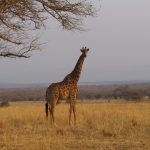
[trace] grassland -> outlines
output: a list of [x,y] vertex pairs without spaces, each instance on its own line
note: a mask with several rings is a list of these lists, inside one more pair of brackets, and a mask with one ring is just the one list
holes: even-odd
[[50,121],[46,121],[45,117],[44,108],[44,102],[14,102],[8,107],[0,108],[0,150],[23,150],[21,149],[29,150],[73,150],[75,149],[84,150],[141,150],[150,149],[150,103],[146,102],[137,103],[131,102],[113,102],[109,103],[105,102],[95,103],[77,103],[77,125],[68,126],[68,122],[69,104],[61,104],[56,107],[56,121],[57,127],[51,127]]

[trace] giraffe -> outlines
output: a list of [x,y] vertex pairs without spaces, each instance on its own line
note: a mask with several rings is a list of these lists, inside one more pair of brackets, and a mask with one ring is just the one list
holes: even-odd
[[69,124],[71,124],[71,120],[72,112],[74,115],[74,124],[76,124],[76,101],[78,90],[77,84],[79,80],[82,69],[83,64],[84,60],[86,57],[89,50],[89,48],[83,47],[80,50],[82,53],[77,62],[72,72],[67,75],[62,82],[53,83],[47,88],[46,93],[46,102],[45,106],[46,118],[48,118],[48,111],[50,112],[50,116],[51,122],[54,126],[55,123],[54,112],[56,104],[57,104],[58,100],[65,100],[69,99],[70,103],[69,118]]

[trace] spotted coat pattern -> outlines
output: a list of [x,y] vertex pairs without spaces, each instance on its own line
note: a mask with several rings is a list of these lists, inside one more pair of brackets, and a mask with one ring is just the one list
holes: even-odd
[[77,84],[80,77],[81,72],[84,60],[86,56],[89,49],[85,47],[84,46],[81,50],[82,53],[78,60],[76,65],[72,72],[65,77],[63,81],[55,83],[53,83],[47,88],[46,93],[46,101],[48,106],[49,104],[49,108],[50,116],[52,124],[54,124],[54,113],[55,107],[58,101],[61,100],[70,100],[70,104],[69,119],[69,125],[71,122],[71,115],[73,111],[74,117],[74,123],[76,123],[76,106],[75,108],[77,93],[78,93],[78,89]]

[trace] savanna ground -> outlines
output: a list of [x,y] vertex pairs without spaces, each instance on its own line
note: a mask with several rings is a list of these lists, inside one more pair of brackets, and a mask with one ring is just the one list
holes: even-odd
[[57,127],[51,127],[50,120],[46,121],[45,117],[44,106],[44,102],[12,102],[9,107],[4,107],[0,108],[0,150],[39,150],[72,150],[76,149],[83,150],[135,150],[141,150],[150,149],[150,103],[146,102],[134,103],[136,102],[113,102],[109,103],[107,102],[91,103],[83,102],[77,104],[77,126],[68,126],[69,104],[63,104],[57,105],[55,113]]

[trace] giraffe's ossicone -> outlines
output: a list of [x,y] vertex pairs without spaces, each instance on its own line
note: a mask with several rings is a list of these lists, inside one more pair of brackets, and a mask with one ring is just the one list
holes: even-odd
[[60,100],[70,100],[70,104],[69,119],[69,125],[71,122],[71,115],[73,111],[74,117],[74,123],[76,123],[76,107],[75,107],[78,90],[77,84],[79,80],[83,64],[84,60],[86,57],[89,50],[88,48],[84,47],[81,50],[82,53],[77,62],[72,72],[65,77],[63,81],[55,83],[53,83],[47,88],[46,93],[46,103],[45,105],[46,117],[48,117],[48,111],[49,109],[51,122],[53,125],[55,121],[54,117],[54,113],[55,107],[59,99]]

